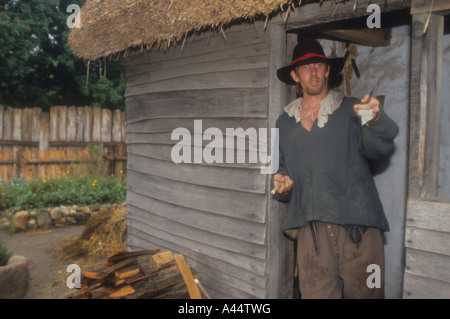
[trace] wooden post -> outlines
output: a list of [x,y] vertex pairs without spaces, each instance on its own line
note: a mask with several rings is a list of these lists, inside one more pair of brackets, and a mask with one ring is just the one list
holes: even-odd
[[425,35],[424,31],[429,15],[428,13],[413,15],[412,25],[411,62],[411,84],[410,127],[409,180],[409,197],[433,198],[438,196],[439,172],[440,128],[441,105],[442,53],[443,17],[432,13]]
[[[4,110],[4,106],[0,104],[0,140],[4,139],[3,138],[3,118]],[[2,150],[2,146],[0,144],[0,150]]]

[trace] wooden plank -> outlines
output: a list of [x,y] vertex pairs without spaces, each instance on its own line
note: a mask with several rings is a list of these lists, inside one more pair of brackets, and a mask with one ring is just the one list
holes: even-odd
[[[262,260],[248,256],[209,246],[205,243],[193,241],[187,238],[184,238],[175,234],[168,234],[157,229],[150,225],[139,222],[129,218],[130,225],[128,229],[130,235],[136,240],[136,236],[151,243],[157,243],[163,241],[165,246],[172,247],[169,249],[182,253],[189,258],[193,258],[193,254],[195,254],[197,259],[202,258],[212,258],[224,263],[238,267],[245,270],[251,271],[260,276],[265,276],[266,262]],[[188,253],[188,250],[194,252],[192,254]],[[201,273],[201,268],[197,270]]]
[[331,29],[319,32],[322,34],[327,35],[341,40],[348,41],[359,44],[374,47],[383,46],[387,46],[390,44],[391,36],[391,28],[376,28],[372,29],[366,28],[361,29]]
[[163,161],[133,154],[128,154],[128,169],[137,172],[182,182],[192,185],[196,185],[250,193],[263,194],[266,192],[265,186],[266,180],[266,175],[262,174],[259,170],[240,168],[228,167],[218,167],[206,165],[192,164],[176,164],[172,162]]
[[125,97],[161,92],[166,92],[184,90],[202,90],[239,88],[266,88],[268,83],[268,73],[267,68],[258,68],[260,69],[229,71],[225,71],[217,74],[213,73],[193,75],[187,75],[151,83],[145,83],[131,87],[127,87],[125,93]]
[[76,135],[75,140],[78,141],[84,141],[84,133],[85,113],[85,108],[83,107],[77,107],[76,110]]
[[126,269],[121,269],[115,272],[115,277],[119,279],[123,279],[135,276],[139,274],[140,272],[140,271],[139,267],[136,267],[135,265],[135,267],[131,269],[125,268]]
[[101,112],[101,122],[102,120],[101,127],[101,141],[104,142],[111,142],[112,138],[111,134],[112,128],[112,114],[111,110],[104,108],[103,108]]
[[12,130],[13,128],[13,114],[14,110],[12,108],[8,108],[4,111],[3,126],[3,139],[6,140],[12,140],[13,138]]
[[57,113],[58,111],[57,106],[51,106],[50,109],[50,115],[49,113],[50,119],[50,123],[49,141],[58,141],[58,117]]
[[412,0],[411,9],[411,15],[422,13],[436,12],[450,10],[450,2],[447,0],[432,0],[434,1],[426,0]]
[[410,104],[409,169],[409,197],[421,197],[432,198],[438,196],[439,158],[439,150],[440,144],[439,140],[440,128],[441,98],[442,41],[443,25],[443,18],[432,14],[427,32],[424,36],[423,32],[428,20],[428,13],[413,15],[411,45],[411,79]]
[[[215,233],[214,228],[210,228],[209,230],[203,230],[193,226],[187,225],[183,222],[191,217],[186,214],[181,214],[178,220],[170,220],[149,212],[144,215],[141,210],[139,213],[129,214],[128,218],[143,223],[148,224],[157,229],[168,234],[176,234],[184,238],[194,241],[207,243],[209,246],[230,251],[260,259],[266,259],[266,249],[264,244],[257,244],[249,242],[244,237],[244,240],[228,237]],[[224,223],[226,223],[227,219],[223,217]],[[233,222],[237,224],[238,220]]]
[[129,285],[128,285],[121,288],[117,291],[116,291],[108,296],[111,298],[122,298],[135,292],[135,290]]
[[42,113],[40,108],[34,107],[31,111],[31,140],[35,142],[39,142],[40,130],[41,129],[40,124],[41,126],[40,118]]
[[[128,133],[137,133],[141,134],[146,133],[172,133],[173,130],[177,128],[186,128],[193,133],[194,125],[194,119],[190,118],[158,118],[156,119],[145,119],[138,121],[128,123]],[[238,117],[218,118],[211,118],[199,116],[195,119],[201,120],[204,128],[218,127],[223,132],[225,132],[226,128],[236,128],[240,127],[246,129],[250,127],[259,128],[267,127],[267,120],[264,118]],[[127,143],[131,143],[134,141],[128,138]]]
[[424,277],[442,281],[450,284],[450,272],[448,271],[450,268],[450,256],[438,254],[433,253],[424,251],[407,248],[406,253],[405,272],[416,275]]
[[199,290],[197,285],[194,280],[192,273],[188,265],[185,260],[183,255],[179,254],[175,254],[175,260],[179,270],[187,287],[189,293],[190,299],[202,299],[202,296]]
[[127,131],[127,114],[126,112],[122,112],[122,142],[124,142],[126,141]]
[[67,108],[66,115],[67,116],[66,121],[66,140],[69,141],[76,141],[77,139],[77,109],[75,106],[71,106]]
[[174,261],[175,259],[175,258],[171,251],[163,251],[165,252],[158,253],[152,256],[153,261],[155,262],[158,267],[159,268],[165,265]]
[[450,256],[450,233],[446,232],[441,232],[422,229],[408,226],[410,227],[406,227],[405,238],[405,247],[426,251],[445,255]]
[[42,112],[40,113],[39,122],[40,127],[39,134],[39,150],[44,150],[48,149],[49,141],[51,132],[50,128],[51,124],[50,117],[50,113],[48,112]]
[[[227,48],[240,47],[244,44],[255,44],[260,42],[268,36],[264,29],[264,22],[258,21],[250,23],[244,23],[240,25],[235,25],[225,29],[226,39],[224,38],[223,33],[216,31],[198,33],[189,36],[184,46],[179,45],[171,46],[167,51],[159,50],[151,50],[150,54],[145,54],[147,59],[152,62],[160,62],[167,61],[169,55],[171,59],[185,57],[189,57],[197,55],[201,52],[206,52],[212,55]],[[141,65],[142,61],[135,58],[143,55],[139,52],[130,52],[126,65],[127,70],[134,65]]]
[[382,0],[358,0],[357,2],[353,1],[349,1],[336,3],[335,1],[323,1],[307,4],[299,8],[290,11],[288,19],[285,23],[285,14],[279,15],[274,19],[272,19],[272,23],[285,24],[286,30],[290,30],[318,24],[366,16],[370,15],[372,13],[367,11],[367,7],[371,4],[375,4],[379,5],[383,13],[408,8],[411,6],[411,0],[392,0],[388,1]]
[[127,124],[145,119],[166,118],[189,118],[194,119],[199,117],[203,118],[214,117],[224,118],[237,117],[265,118],[267,110],[267,89],[241,89],[202,90],[188,91],[176,91],[165,93],[146,94],[127,98]]
[[404,280],[403,299],[450,299],[450,284],[437,280],[419,276],[406,272],[404,276]]
[[[201,211],[169,203],[143,195],[133,193],[128,196],[129,200],[128,205],[133,206],[133,214],[136,219],[142,220],[146,219],[147,214],[151,213],[158,216],[163,217],[169,220],[179,221],[181,216],[187,216],[187,218],[183,218],[184,225],[197,228],[204,231],[209,231],[213,230],[216,234],[240,240],[244,240],[248,242],[263,245],[266,240],[266,224],[255,223],[240,219],[226,219],[221,215],[212,213],[205,211]],[[144,196],[144,198],[138,198]]]
[[22,138],[22,118],[23,110],[21,109],[13,109],[13,116],[12,135],[12,139],[20,141]]
[[[223,190],[219,190],[214,188],[187,184],[169,180],[155,176],[145,175],[138,173],[133,175],[128,169],[127,182],[130,177],[128,192],[132,192],[184,207],[236,218],[260,223],[264,223],[266,215],[265,212],[266,205],[263,194],[242,193],[237,191]],[[146,180],[141,177],[145,176]],[[140,178],[135,176],[141,176]]]
[[[252,170],[260,174],[260,167],[265,163],[262,163],[258,150],[253,150],[249,151],[242,149],[240,143],[235,143],[236,147],[234,148],[223,148],[223,155],[219,157],[215,157],[213,162],[208,163],[203,159],[201,164],[207,167],[220,169],[219,168],[225,169],[238,168],[245,170]],[[174,163],[171,153],[175,145],[169,145],[147,144],[144,143],[140,144],[129,144],[127,148],[128,155],[138,155],[148,157],[156,160],[160,160],[171,163]],[[190,161],[186,163],[181,163],[176,165],[194,165],[192,156],[195,152],[199,152],[201,154],[206,151],[206,147],[196,146],[192,148],[188,146],[191,151]],[[227,157],[233,155],[233,160],[231,161],[227,159]],[[239,154],[239,159],[237,158]]]
[[[3,125],[4,111],[4,107],[1,103],[0,105],[0,140],[4,139],[3,138]],[[1,147],[0,145],[0,149],[1,151]]]
[[426,63],[422,68],[422,74],[426,84],[426,91],[422,100],[426,105],[426,110],[424,160],[424,167],[423,182],[420,193],[420,197],[431,198],[435,198],[438,196],[439,180],[440,136],[442,101],[442,55],[443,49],[442,44],[443,40],[444,20],[443,16],[432,15],[428,27],[424,42],[424,55],[422,63]]
[[407,214],[406,225],[413,227],[438,231],[450,233],[450,203],[409,198],[407,204]]
[[58,141],[67,141],[67,106],[59,106],[57,107],[58,121]]
[[31,130],[32,124],[32,115],[31,113],[32,109],[30,108],[24,108],[22,111],[22,135],[21,140],[24,141],[31,141],[32,139],[32,134]]
[[258,69],[264,69],[268,67],[267,53],[253,56],[220,59],[215,61],[207,62],[201,59],[199,59],[198,63],[187,63],[175,68],[171,68],[151,70],[147,72],[127,77],[127,89],[140,85],[170,80],[174,80],[174,81],[187,75],[192,76],[202,76],[208,74],[217,74],[219,77],[222,72],[227,72]]
[[[204,125],[203,120],[196,120],[198,128],[192,128],[194,120],[191,120],[191,123],[187,123],[187,127],[174,128],[173,132],[149,133],[143,133],[129,132],[128,137],[127,144],[140,144],[149,145],[160,144],[173,147],[174,145],[197,146],[204,148],[212,143],[223,145],[223,153],[226,154],[226,150],[240,150],[256,152],[267,150],[268,140],[270,137],[271,130],[265,127],[232,127],[222,128],[215,126]],[[182,135],[174,134],[178,128],[184,131]]]
[[117,109],[113,111],[112,118],[112,141],[115,142],[121,142],[122,140],[122,125],[124,125],[124,123],[122,123],[122,115],[120,110],[118,109]]
[[84,135],[83,133],[84,140],[82,141],[89,142],[93,141],[93,115],[92,117],[93,109],[90,107],[84,107],[85,118],[84,129]]
[[101,117],[102,109],[97,107],[92,109],[92,141],[95,142],[100,142],[101,140],[102,127],[101,129],[102,122],[102,115]]
[[223,65],[222,61],[229,59],[238,59],[253,58],[259,56],[267,56],[269,53],[269,42],[262,38],[259,42],[252,41],[248,43],[232,46],[228,46],[216,47],[213,52],[207,50],[205,46],[201,48],[194,54],[186,54],[181,56],[169,55],[166,54],[163,59],[156,59],[153,53],[141,55],[128,60],[134,64],[127,64],[126,71],[126,76],[127,82],[145,73],[179,68],[188,65],[195,65],[201,63],[214,63]]

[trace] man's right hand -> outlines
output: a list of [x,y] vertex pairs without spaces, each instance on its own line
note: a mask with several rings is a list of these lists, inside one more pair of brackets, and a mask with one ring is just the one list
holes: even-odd
[[279,194],[281,194],[284,192],[288,192],[293,186],[293,182],[289,176],[278,173],[274,175],[273,179],[273,183],[274,187]]

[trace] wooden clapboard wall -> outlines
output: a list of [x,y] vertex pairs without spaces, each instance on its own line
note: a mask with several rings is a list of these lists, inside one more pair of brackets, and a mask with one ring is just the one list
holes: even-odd
[[450,202],[443,202],[410,198],[408,201],[408,210],[405,239],[406,254],[403,297],[416,299],[425,298],[450,298],[450,274],[449,270],[450,260]]
[[[171,149],[179,140],[171,140],[171,134],[174,129],[182,127],[189,129],[194,140],[194,120],[202,120],[203,132],[208,128],[218,128],[225,134],[225,128],[268,128],[268,94],[270,42],[262,24],[233,26],[223,34],[219,32],[205,33],[187,38],[182,48],[178,46],[166,52],[135,53],[130,55],[126,63],[126,106],[127,118],[128,248],[134,250],[155,247],[180,252],[188,258],[190,265],[202,274],[202,283],[214,298],[263,298],[267,296],[268,255],[267,250],[267,195],[266,186],[267,176],[260,173],[260,163],[212,164],[174,163],[171,158]],[[211,141],[203,141],[204,146]]]
[[[411,69],[410,136],[409,163],[409,195],[407,208],[405,238],[405,267],[403,293],[403,298],[450,298],[450,198],[443,198],[439,196],[439,175],[440,169],[439,156],[440,148],[445,146],[440,138],[441,126],[442,92],[443,46],[444,17],[433,13],[429,11],[412,15]],[[448,128],[448,121],[442,121],[444,128],[443,133]],[[415,1],[417,5],[426,1]],[[427,33],[422,32],[427,25]]]

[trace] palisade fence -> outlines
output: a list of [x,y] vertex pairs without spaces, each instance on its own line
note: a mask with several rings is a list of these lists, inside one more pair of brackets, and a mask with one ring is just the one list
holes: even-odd
[[31,178],[55,178],[72,175],[83,174],[83,170],[91,164],[96,164],[104,169],[104,174],[113,174],[117,176],[126,172],[126,128],[125,111],[86,107],[64,106],[52,106],[49,112],[43,112],[38,107],[21,109],[6,108],[0,104],[0,182],[8,182],[16,178],[27,180]]

